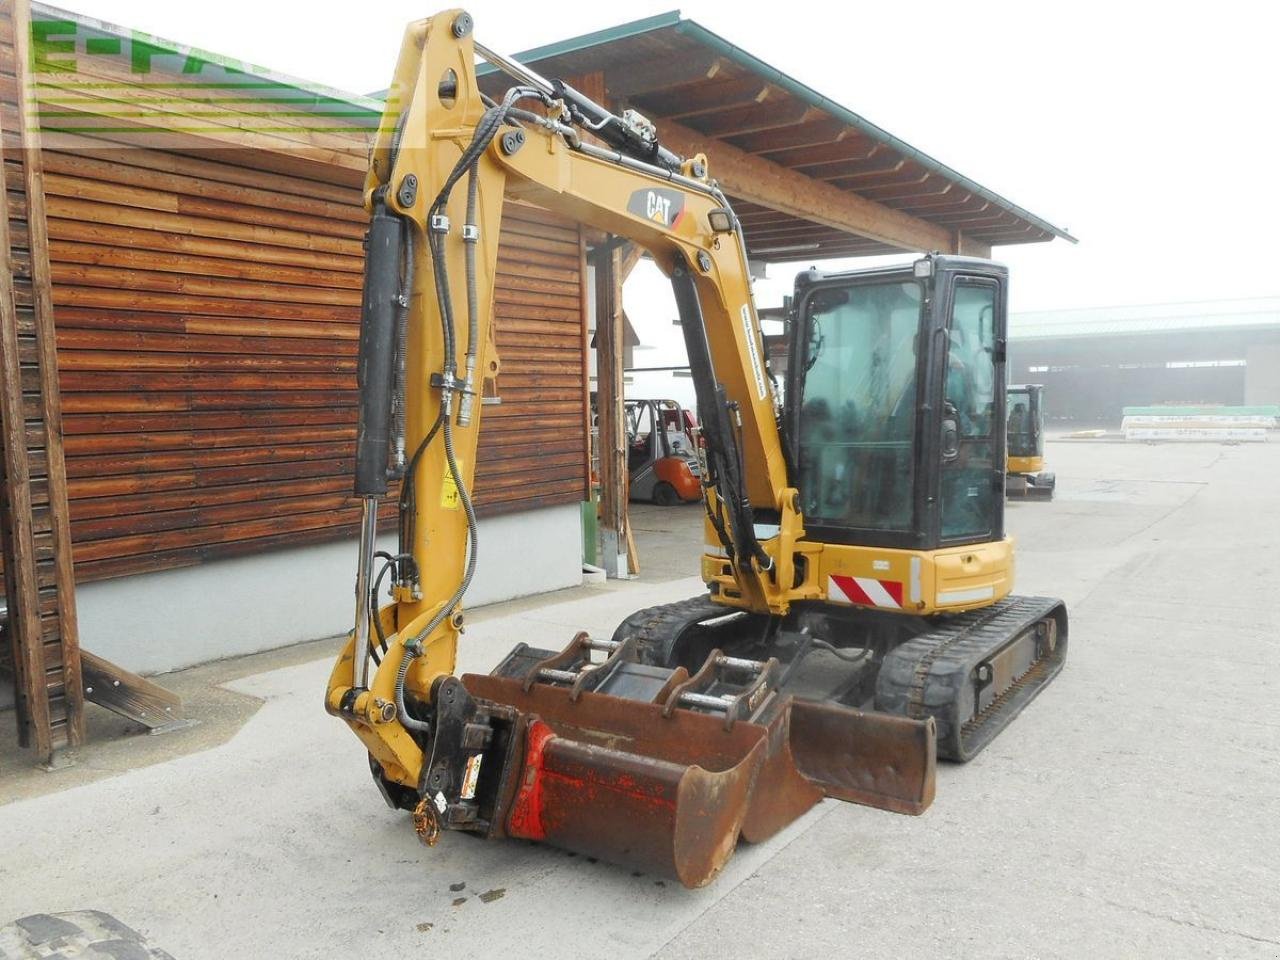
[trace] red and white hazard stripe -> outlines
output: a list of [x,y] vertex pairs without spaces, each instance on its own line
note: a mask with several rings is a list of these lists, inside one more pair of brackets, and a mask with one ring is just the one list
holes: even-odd
[[828,598],[832,601],[892,609],[901,609],[903,598],[903,585],[900,581],[882,580],[874,578],[840,575],[831,575],[829,579]]

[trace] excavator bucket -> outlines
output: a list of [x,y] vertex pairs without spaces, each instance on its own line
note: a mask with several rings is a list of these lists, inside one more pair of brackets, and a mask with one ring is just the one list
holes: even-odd
[[[768,665],[741,685],[741,693],[697,693],[692,687],[724,663],[740,671],[744,663],[713,652],[706,667],[691,678],[684,669],[666,670],[627,661],[618,647],[604,664],[564,670],[585,645],[610,646],[578,638],[560,655],[520,647],[491,675],[465,675],[460,682],[484,713],[513,717],[506,772],[484,818],[487,835],[529,839],[676,879],[689,888],[709,883],[732,855],[740,836],[754,842],[766,840],[827,796],[903,813],[922,813],[934,796],[935,750],[934,722],[871,714],[838,705],[781,697],[767,685]],[[597,690],[586,690],[582,680],[593,675]],[[733,704],[752,711],[749,718],[734,712]],[[730,707],[715,711],[713,700]]]
[[527,721],[522,771],[506,820],[506,835],[544,842],[571,851],[674,878],[690,888],[708,883],[733,853],[766,752],[767,731],[755,724],[739,723],[726,730],[720,718],[681,710],[664,719],[662,706],[587,692],[574,703],[567,689],[537,683],[526,693],[518,681],[491,676],[465,675],[461,681],[472,696],[514,707]]
[[824,796],[910,815],[920,815],[932,803],[935,793],[936,771],[935,727],[932,720],[921,721],[853,709],[846,706],[801,699],[789,699],[768,724],[769,748],[759,789],[755,793],[743,827],[743,837],[752,842],[762,842],[794,820]]

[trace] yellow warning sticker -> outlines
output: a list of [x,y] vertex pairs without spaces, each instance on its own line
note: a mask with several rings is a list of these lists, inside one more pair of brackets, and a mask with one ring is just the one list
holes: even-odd
[[[456,510],[460,507],[460,499],[458,487],[446,461],[444,469],[440,506],[445,509]],[[463,471],[464,467],[462,460],[455,460],[460,475]]]

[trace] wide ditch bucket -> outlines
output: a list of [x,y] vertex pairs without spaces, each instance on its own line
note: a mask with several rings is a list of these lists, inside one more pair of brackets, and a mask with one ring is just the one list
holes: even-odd
[[936,781],[936,731],[931,718],[922,721],[853,709],[842,705],[790,698],[767,721],[769,751],[742,827],[743,836],[750,842],[764,841],[801,815],[824,796],[908,815],[920,815],[934,801]]
[[519,772],[510,778],[514,786],[495,815],[506,835],[525,838],[676,879],[689,888],[711,881],[734,852],[739,836],[760,842],[792,822],[826,795],[900,812],[919,813],[933,800],[935,763],[933,722],[870,714],[835,705],[781,698],[755,723],[656,703],[497,676],[471,674],[461,679],[470,696],[515,709],[523,726]]

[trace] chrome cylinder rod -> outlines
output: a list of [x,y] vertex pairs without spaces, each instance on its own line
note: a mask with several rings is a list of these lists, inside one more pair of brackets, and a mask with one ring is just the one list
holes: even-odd
[[552,83],[548,80],[522,64],[490,49],[478,42],[474,42],[474,48],[477,54],[494,66],[508,75],[526,85],[532,87],[549,96],[555,92]]
[[362,512],[356,587],[356,600],[353,687],[361,689],[367,686],[370,643],[370,588],[376,543],[378,498],[367,497],[362,500]]

